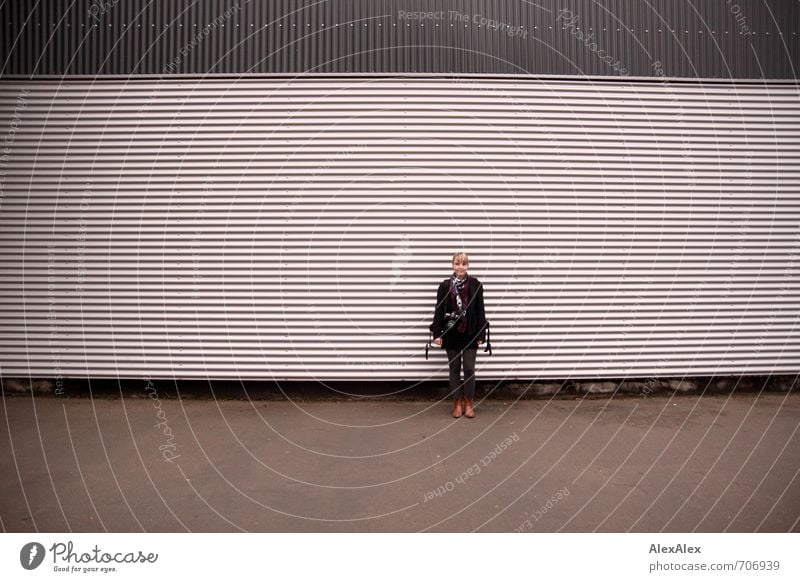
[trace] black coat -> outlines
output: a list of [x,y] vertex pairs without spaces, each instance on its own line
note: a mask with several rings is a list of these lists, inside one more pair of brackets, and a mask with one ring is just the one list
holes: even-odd
[[[475,277],[468,274],[469,284],[467,299],[466,319],[467,323],[466,333],[470,347],[475,348],[478,341],[485,342],[487,325],[486,321],[483,290],[481,282]],[[439,285],[433,321],[429,328],[435,338],[443,337],[443,347],[448,349],[448,338],[449,332],[443,334],[446,328],[446,319],[445,315],[450,309],[450,290],[451,281],[450,276]]]

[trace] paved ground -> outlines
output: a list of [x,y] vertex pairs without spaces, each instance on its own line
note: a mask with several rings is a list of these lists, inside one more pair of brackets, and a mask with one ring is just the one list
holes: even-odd
[[62,398],[19,396],[4,398],[0,425],[0,517],[4,531],[461,531],[800,531],[800,395],[775,393],[714,396],[662,396],[564,400],[488,401],[479,407],[477,419],[450,419],[449,404],[428,401],[306,402]]

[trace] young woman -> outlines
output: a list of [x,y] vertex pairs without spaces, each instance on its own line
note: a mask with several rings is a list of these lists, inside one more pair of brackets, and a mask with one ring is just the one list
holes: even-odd
[[[475,366],[477,347],[486,341],[486,319],[482,283],[476,278],[467,274],[469,259],[465,253],[455,253],[452,259],[453,274],[439,285],[433,322],[430,327],[436,344],[445,348],[448,356],[450,389],[454,397],[453,417],[458,418],[463,414],[470,419],[475,417],[473,405],[475,386]],[[464,372],[464,383],[460,382],[462,363]]]

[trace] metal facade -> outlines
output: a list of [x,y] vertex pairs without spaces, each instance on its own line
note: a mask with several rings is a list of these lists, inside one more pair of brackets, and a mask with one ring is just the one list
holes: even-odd
[[0,228],[2,272],[0,313],[0,374],[46,376],[309,379],[421,379],[446,376],[445,356],[437,349],[429,362],[422,355],[438,283],[450,273],[449,255],[460,248],[471,252],[471,273],[484,281],[496,355],[478,357],[481,378],[543,378],[778,373],[800,371],[800,104],[798,83],[676,83],[419,77],[355,78],[330,76],[313,78],[0,82],[0,127],[5,137]]
[[0,75],[144,75],[260,73],[467,73],[549,75],[640,76],[680,78],[740,78],[796,79],[800,70],[800,4],[795,0],[407,0],[194,0],[187,2],[139,0],[46,0],[29,2],[9,1],[0,4],[0,21],[3,27]]

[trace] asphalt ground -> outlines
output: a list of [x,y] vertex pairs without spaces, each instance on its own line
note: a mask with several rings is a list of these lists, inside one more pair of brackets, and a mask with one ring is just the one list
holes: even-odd
[[160,398],[151,391],[150,397],[67,397],[22,395],[4,396],[0,421],[0,524],[6,532],[179,532],[183,531],[346,532],[515,532],[800,532],[800,393],[586,397],[532,400],[492,399],[478,403],[476,419],[452,419],[447,400],[233,400]]

